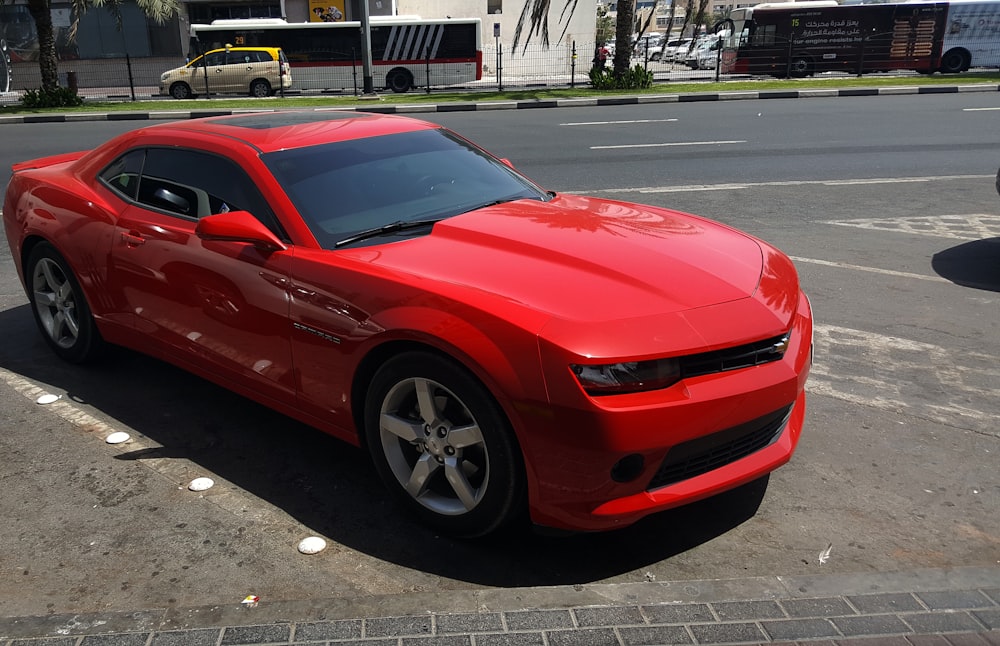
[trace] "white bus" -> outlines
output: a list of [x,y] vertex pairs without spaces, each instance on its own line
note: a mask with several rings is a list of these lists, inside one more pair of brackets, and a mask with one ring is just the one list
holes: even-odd
[[947,72],[956,72],[974,68],[986,67],[991,68],[1000,67],[1000,0],[950,0],[948,4],[947,21],[944,31],[942,49],[941,70]]
[[[482,79],[481,19],[423,19],[412,17],[371,17],[370,27],[374,83],[397,92],[406,92],[412,87],[460,84]],[[231,19],[191,25],[191,33],[201,51],[231,46],[281,47],[293,69],[293,89],[312,90],[338,90],[361,86],[362,47],[360,22],[331,22],[289,23],[281,19]]]

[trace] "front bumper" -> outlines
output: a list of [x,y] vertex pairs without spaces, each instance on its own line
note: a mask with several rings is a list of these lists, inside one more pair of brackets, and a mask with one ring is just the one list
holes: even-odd
[[806,409],[805,385],[812,359],[812,317],[807,298],[802,294],[793,320],[791,340],[781,361],[690,378],[661,391],[592,398],[589,407],[523,408],[538,414],[521,416],[526,427],[520,437],[529,471],[529,500],[532,522],[542,526],[580,531],[594,531],[626,526],[650,514],[701,500],[753,481],[789,462],[801,435]]

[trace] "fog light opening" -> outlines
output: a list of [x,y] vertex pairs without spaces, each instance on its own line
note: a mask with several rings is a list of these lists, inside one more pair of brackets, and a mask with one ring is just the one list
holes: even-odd
[[616,482],[623,483],[631,481],[638,477],[644,468],[644,459],[642,455],[638,454],[632,454],[623,458],[616,463],[611,470],[610,474],[612,479]]

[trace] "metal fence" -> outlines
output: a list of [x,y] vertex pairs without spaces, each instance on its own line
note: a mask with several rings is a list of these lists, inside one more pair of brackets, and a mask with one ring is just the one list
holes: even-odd
[[[633,57],[632,64],[642,66],[652,73],[655,82],[741,78],[756,76],[796,77],[812,74],[856,75],[904,69],[909,64],[909,75],[918,73],[918,66],[907,63],[920,57],[909,43],[893,43],[891,34],[876,34],[865,38],[859,45],[860,55],[835,57],[811,54],[800,42],[777,43],[774,47],[754,49],[731,73],[716,54],[689,65],[679,61],[655,60],[648,49],[640,47]],[[495,43],[483,47],[483,79],[460,86],[465,89],[496,90],[538,87],[572,87],[589,85],[589,73],[595,61],[596,43],[573,41],[544,46],[535,43],[515,49],[506,44]],[[136,101],[159,97],[159,78],[164,71],[184,65],[183,58],[114,58],[59,61],[60,85],[73,88],[86,100]],[[40,88],[41,82],[38,61],[13,61],[10,66],[10,92],[0,92],[0,105],[17,104],[25,90]],[[360,61],[355,70],[356,86],[347,88],[333,87],[326,91],[300,91],[293,85],[288,95],[327,93],[359,94],[362,72]],[[940,63],[957,72],[966,62],[952,52],[945,52]],[[983,44],[984,54],[1000,61],[1000,38],[999,34],[995,42]],[[432,92],[455,87],[414,88],[411,92]],[[382,79],[374,78],[375,88],[382,93]],[[898,50],[898,57],[889,53]]]

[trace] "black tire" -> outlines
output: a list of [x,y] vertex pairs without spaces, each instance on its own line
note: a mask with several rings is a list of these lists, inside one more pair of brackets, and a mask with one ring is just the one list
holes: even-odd
[[75,363],[85,363],[98,357],[104,349],[104,342],[97,328],[81,287],[66,261],[53,246],[47,243],[40,243],[33,248],[29,256],[25,272],[29,300],[36,323],[45,341],[61,359]]
[[271,96],[272,90],[270,83],[265,79],[256,79],[249,85],[249,96],[256,98],[265,98]]
[[965,51],[960,49],[952,49],[945,53],[941,59],[940,71],[943,73],[959,73],[969,68],[968,57]]
[[176,99],[181,100],[193,98],[194,95],[191,88],[187,83],[181,82],[176,82],[170,86],[170,95]]
[[413,86],[413,78],[409,71],[405,69],[393,69],[387,74],[386,81],[386,86],[395,93],[407,93]]
[[789,76],[799,78],[808,76],[813,74],[813,60],[807,56],[801,55],[794,55],[789,62]]
[[447,359],[425,352],[408,352],[393,358],[377,371],[369,387],[366,400],[364,422],[367,446],[379,475],[395,497],[423,523],[443,533],[463,537],[477,537],[491,533],[510,523],[524,510],[524,471],[519,450],[508,420],[490,394],[471,373]]

